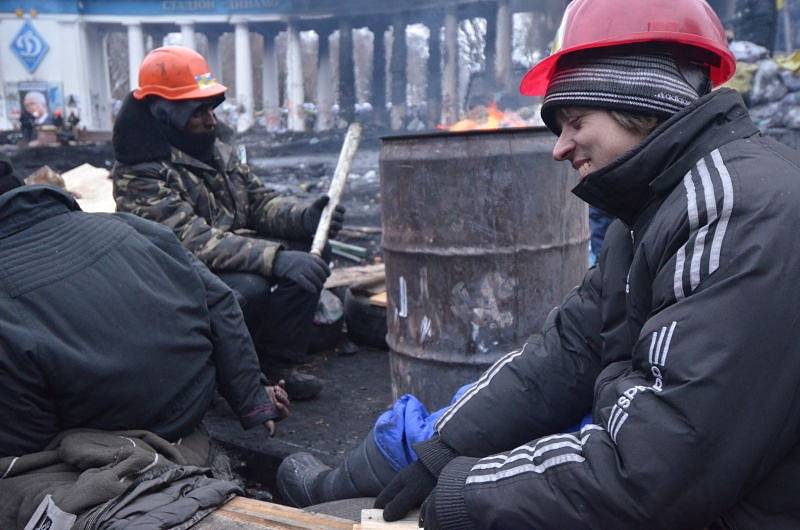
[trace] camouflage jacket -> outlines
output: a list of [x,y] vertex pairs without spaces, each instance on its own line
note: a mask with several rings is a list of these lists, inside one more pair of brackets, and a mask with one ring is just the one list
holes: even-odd
[[169,160],[146,162],[130,165],[116,164],[113,170],[114,194],[118,211],[131,213],[166,225],[172,229],[183,244],[212,270],[249,272],[258,273],[270,278],[275,253],[282,248],[280,243],[263,238],[304,240],[311,238],[302,227],[302,214],[306,205],[292,198],[282,197],[275,191],[267,188],[238,157],[231,145],[217,141],[215,147],[215,164],[221,171],[202,162],[173,147]]

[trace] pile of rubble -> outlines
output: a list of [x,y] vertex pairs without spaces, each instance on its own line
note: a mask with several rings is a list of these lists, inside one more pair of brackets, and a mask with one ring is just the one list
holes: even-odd
[[88,163],[84,163],[60,174],[47,165],[43,166],[23,179],[26,184],[37,184],[48,185],[64,189],[72,194],[84,212],[114,212],[116,207],[112,191],[113,186],[109,169],[101,167],[96,167]]
[[740,91],[743,95],[754,121],[762,131],[778,128],[800,129],[800,49],[788,55],[775,55],[771,58],[768,49],[746,41],[733,41],[730,46],[737,60],[737,71],[735,77],[725,85]]

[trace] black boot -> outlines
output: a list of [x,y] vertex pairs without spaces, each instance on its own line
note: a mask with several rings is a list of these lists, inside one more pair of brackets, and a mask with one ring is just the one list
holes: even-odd
[[323,381],[319,378],[311,374],[292,367],[280,366],[282,367],[274,367],[266,370],[268,379],[271,384],[276,384],[282,379],[285,383],[285,389],[291,401],[300,401],[313,399],[319,395],[323,387]]
[[282,499],[289,504],[300,508],[331,501],[359,497],[375,497],[389,483],[396,473],[375,444],[372,430],[358,446],[347,453],[342,463],[333,470],[309,453],[295,453],[284,459],[278,469],[277,478],[277,488]]

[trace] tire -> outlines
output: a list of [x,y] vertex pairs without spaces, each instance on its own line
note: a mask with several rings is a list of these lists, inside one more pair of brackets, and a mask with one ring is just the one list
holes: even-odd
[[386,308],[371,305],[368,297],[358,295],[347,289],[345,296],[345,302],[344,307],[348,338],[355,343],[380,349],[388,349],[386,338],[387,333]]

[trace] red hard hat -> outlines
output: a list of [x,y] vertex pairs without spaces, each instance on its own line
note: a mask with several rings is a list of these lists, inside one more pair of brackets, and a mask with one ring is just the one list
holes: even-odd
[[711,81],[714,86],[721,85],[733,76],[736,66],[735,58],[729,49],[722,24],[717,16],[705,0],[574,0],[567,7],[555,39],[552,54],[532,67],[524,76],[520,85],[520,91],[523,95],[540,96],[545,94],[560,57],[580,50],[595,49],[643,43],[662,43],[686,49],[687,53],[696,55],[709,64]]
[[139,70],[139,88],[133,92],[134,98],[141,100],[147,96],[154,95],[170,100],[204,99],[218,96],[226,91],[226,87],[216,81],[210,71],[209,65],[202,55],[188,48],[173,46],[167,46],[152,50],[144,59]]

